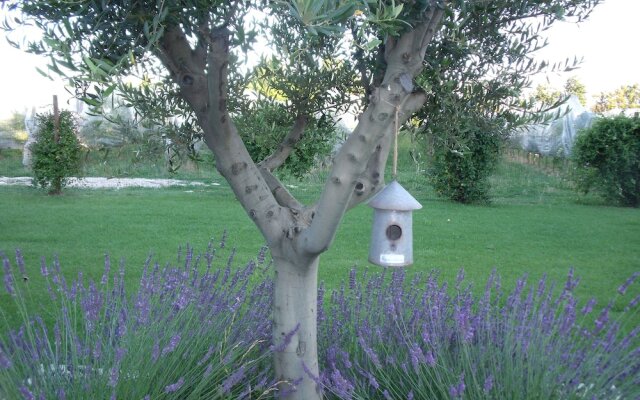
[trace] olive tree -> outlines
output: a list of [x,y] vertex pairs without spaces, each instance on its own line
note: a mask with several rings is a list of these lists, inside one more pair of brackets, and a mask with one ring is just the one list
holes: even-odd
[[[320,255],[330,247],[345,212],[370,198],[385,185],[384,170],[396,125],[405,123],[429,101],[430,89],[416,78],[435,61],[424,58],[429,46],[438,46],[442,24],[455,26],[472,17],[478,25],[508,27],[509,21],[527,18],[561,18],[565,15],[585,16],[600,0],[228,0],[94,0],[72,1],[42,0],[9,0],[3,2],[19,20],[4,27],[12,30],[15,24],[31,23],[43,30],[42,40],[26,43],[27,50],[49,57],[48,71],[65,75],[77,89],[77,95],[99,111],[102,100],[116,91],[147,118],[163,118],[178,114],[195,130],[199,130],[209,149],[213,152],[217,170],[225,177],[243,208],[265,238],[275,263],[273,338],[275,346],[275,375],[288,398],[311,400],[323,397],[316,383],[319,372],[316,327],[317,281]],[[343,108],[357,99],[360,109],[357,125],[336,154],[321,195],[314,204],[304,205],[291,195],[274,174],[297,146],[311,120]],[[291,116],[291,126],[275,151],[260,162],[253,162],[233,120],[242,112],[251,112],[247,89],[256,78]],[[270,48],[252,73],[240,64],[262,45]],[[432,57],[445,57],[449,50],[444,47]]]

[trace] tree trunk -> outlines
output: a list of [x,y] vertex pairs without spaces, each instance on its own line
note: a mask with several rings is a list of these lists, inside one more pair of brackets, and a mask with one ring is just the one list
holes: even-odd
[[193,49],[183,29],[177,25],[168,25],[156,53],[180,88],[181,95],[194,111],[203,130],[205,142],[215,155],[216,167],[229,183],[235,195],[267,241],[275,264],[273,327],[274,363],[281,398],[289,400],[318,400],[322,398],[319,376],[317,340],[317,287],[319,255],[329,248],[346,211],[370,197],[384,185],[384,169],[395,125],[406,120],[428,100],[426,93],[414,90],[413,80],[422,69],[426,47],[437,30],[445,10],[434,3],[422,23],[399,37],[387,39],[384,50],[386,69],[380,85],[371,91],[367,108],[360,117],[358,125],[336,155],[330,176],[317,203],[309,207],[302,206],[271,173],[291,152],[293,145],[303,133],[307,120],[303,117],[298,118],[280,151],[268,158],[261,169],[253,162],[237,130],[227,109],[230,32],[224,27],[213,30]]
[[[275,275],[273,326],[273,334],[276,378],[280,381],[279,388],[282,395],[278,398],[314,400],[322,398],[321,388],[316,382],[319,376],[317,341],[317,282],[319,257],[304,260],[297,257],[284,257],[274,253]],[[291,258],[298,259],[293,262]]]

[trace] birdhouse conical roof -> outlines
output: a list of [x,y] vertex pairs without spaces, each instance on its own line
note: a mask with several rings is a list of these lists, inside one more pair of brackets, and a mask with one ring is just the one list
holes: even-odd
[[371,199],[368,203],[370,207],[378,209],[386,209],[390,210],[407,211],[421,209],[422,205],[408,192],[395,180],[390,183],[382,190]]

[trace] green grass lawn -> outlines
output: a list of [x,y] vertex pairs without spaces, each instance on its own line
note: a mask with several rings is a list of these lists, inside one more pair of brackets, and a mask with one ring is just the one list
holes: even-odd
[[[508,289],[525,272],[533,281],[545,274],[561,284],[571,266],[583,278],[576,295],[583,301],[594,295],[605,303],[625,279],[640,268],[640,210],[603,206],[596,197],[580,197],[570,190],[570,185],[560,178],[547,175],[529,166],[503,162],[493,178],[493,201],[491,205],[472,206],[455,204],[436,198],[424,179],[406,167],[398,180],[423,204],[423,209],[414,213],[414,265],[409,268],[410,272],[439,270],[443,279],[452,281],[460,268],[465,268],[467,279],[481,289],[491,270],[496,269]],[[150,253],[162,264],[176,259],[178,246],[188,244],[203,251],[211,237],[217,242],[225,229],[229,232],[228,244],[237,247],[239,262],[254,258],[263,243],[261,236],[234,198],[227,185],[162,189],[85,190],[67,189],[63,196],[53,197],[31,187],[0,187],[0,249],[9,254],[20,247],[32,275],[29,283],[34,302],[46,305],[46,291],[38,276],[40,257],[45,256],[50,262],[55,253],[59,256],[63,270],[70,280],[81,270],[86,278],[100,279],[105,253],[111,254],[114,269],[121,258],[125,259],[130,287],[135,287],[145,260]],[[351,267],[380,269],[367,263],[372,210],[363,204],[348,213],[330,250],[322,256],[320,278],[329,287],[338,287]],[[320,191],[323,173],[319,173],[304,181],[290,181],[292,191],[305,202],[311,202]],[[0,175],[18,171],[14,158],[5,154],[0,161]],[[1,290],[0,307],[11,317],[8,294]]]

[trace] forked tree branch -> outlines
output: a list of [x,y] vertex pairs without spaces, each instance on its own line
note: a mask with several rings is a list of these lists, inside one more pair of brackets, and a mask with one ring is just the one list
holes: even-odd
[[297,117],[292,128],[288,133],[274,152],[259,163],[259,167],[267,170],[271,172],[280,167],[286,160],[295,148],[296,144],[301,140],[306,126],[308,122],[308,118],[302,115]]
[[190,45],[182,29],[178,26],[170,25],[166,29],[164,34],[160,40],[159,45],[155,53],[170,73],[172,78],[177,84],[183,97],[196,113],[201,113],[206,110],[207,104],[207,85],[205,69],[206,67],[206,61],[204,55],[201,50],[193,50]]
[[260,230],[270,246],[275,246],[281,240],[285,213],[276,200],[259,169],[252,160],[228,113],[227,106],[228,81],[227,72],[229,56],[229,32],[225,29],[218,29],[207,35],[207,56],[204,62],[202,50],[193,50],[180,27],[172,26],[166,30],[158,50],[158,57],[169,70],[174,81],[179,85],[181,94],[193,109],[200,125],[203,129],[205,142],[215,155],[217,169],[229,183],[235,195],[249,216]]

